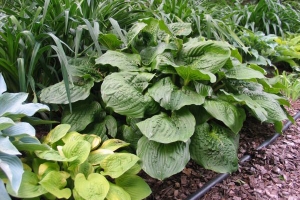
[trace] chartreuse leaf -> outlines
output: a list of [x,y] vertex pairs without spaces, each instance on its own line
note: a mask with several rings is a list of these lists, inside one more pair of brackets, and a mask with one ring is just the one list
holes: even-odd
[[110,65],[114,67],[116,67],[121,71],[139,71],[139,69],[138,67],[141,63],[141,58],[139,54],[129,54],[116,51],[114,51],[108,50],[107,52],[95,60],[96,62],[96,64],[106,65]]
[[139,159],[136,155],[127,153],[116,153],[118,154],[113,154],[109,155],[103,159],[100,163],[101,168],[105,169],[104,170],[104,171],[100,173],[103,175],[108,175],[113,178],[116,178],[122,175],[123,174],[133,166],[134,166]]
[[205,97],[193,91],[189,88],[188,87],[184,87],[180,90],[177,86],[174,85],[169,76],[166,78],[162,79],[155,84],[150,88],[149,87],[148,91],[150,95],[154,100],[160,104],[160,106],[168,110],[178,110],[186,105],[200,105],[204,103]]
[[66,174],[59,171],[52,171],[48,173],[47,174],[47,175],[43,177],[43,179],[39,182],[43,187],[45,189],[50,193],[52,194],[58,198],[64,198],[66,199],[70,198],[71,194],[71,190],[68,188],[64,188],[67,184],[67,180],[68,176],[66,176]]
[[95,173],[90,174],[86,180],[86,177],[82,174],[80,173],[76,175],[74,183],[75,185],[75,189],[80,196],[84,199],[89,200],[104,200],[108,193],[109,189],[109,183],[105,177],[103,175]]
[[231,53],[230,47],[227,43],[218,41],[199,41],[191,40],[183,45],[182,51],[180,53],[179,58],[184,61],[184,66],[189,66],[195,69],[201,70],[201,72],[210,72],[214,74],[220,70],[225,64],[230,57]]
[[41,177],[45,176],[47,174],[52,171],[60,171],[60,167],[57,162],[45,162],[41,164],[40,163],[38,170],[38,175]]
[[124,115],[139,118],[144,116],[144,114],[148,107],[153,102],[152,98],[146,95],[143,95],[143,91],[148,87],[150,81],[154,76],[154,74],[147,73],[127,72],[121,72],[117,73],[113,73],[105,77],[105,78],[102,84],[101,89],[102,98],[107,107],[111,107],[115,112]]
[[[58,83],[43,89],[41,92],[40,96],[40,100],[45,103],[58,104],[68,104],[69,102],[64,82],[60,82]],[[72,103],[77,101],[86,99],[90,94],[90,89],[93,87],[94,83],[93,79],[84,80],[80,78],[77,79],[79,80],[74,80],[73,84],[70,84],[69,88],[70,94],[70,99]]]
[[77,175],[79,173],[81,173],[85,175],[86,178],[87,176],[88,178],[89,174],[93,173],[95,169],[94,168],[92,164],[87,161],[85,161],[85,162],[77,166],[76,167],[72,172],[71,170],[71,177],[74,178],[76,174]]
[[12,191],[16,193],[19,189],[21,182],[23,172],[24,172],[22,163],[18,157],[14,155],[10,155],[5,153],[0,152],[0,170],[4,172],[6,176],[9,181],[10,186]]
[[231,103],[225,101],[219,100],[206,100],[204,104],[204,108],[205,108],[207,112],[215,118],[221,121],[227,126],[235,133],[237,134],[241,129],[243,125],[243,123],[246,118],[246,116],[245,111],[241,108],[236,106]]
[[194,132],[195,128],[195,123],[196,125],[195,119],[191,112],[186,109],[182,109],[177,111],[172,112],[172,116],[169,116],[165,113],[163,113],[156,115],[141,122],[137,123],[138,127],[145,136],[150,140],[162,143],[170,143],[179,141],[187,142]]
[[43,143],[48,144],[52,144],[58,141],[65,136],[70,129],[72,127],[68,124],[61,124],[57,126],[49,132],[45,139]]
[[62,149],[63,154],[68,158],[72,158],[76,156],[77,158],[73,161],[71,162],[69,167],[71,168],[75,167],[80,164],[87,160],[88,157],[91,149],[91,145],[89,142],[82,140],[76,140],[74,141],[70,141],[63,146]]
[[109,191],[106,197],[107,200],[117,200],[115,199],[122,200],[131,200],[131,198],[129,194],[122,188],[110,182],[109,183]]
[[246,64],[241,64],[233,67],[228,70],[225,71],[225,76],[228,78],[236,79],[241,80],[256,78],[265,78],[264,74],[263,74],[259,71],[258,71],[246,66]]
[[96,150],[95,150],[91,152],[90,153],[88,157],[88,162],[92,164],[93,165],[99,165],[104,158],[111,154],[113,154],[115,153],[111,150],[107,149],[98,149]]
[[39,182],[39,180],[36,174],[32,172],[26,170],[20,178],[21,179],[22,177],[22,181],[19,189],[18,192],[13,191],[12,187],[10,183],[7,184],[6,188],[9,194],[15,197],[22,198],[30,198],[39,197],[48,192],[48,191],[41,186],[38,182]]
[[72,112],[67,108],[64,110],[61,123],[68,124],[72,125],[69,131],[77,131],[79,132],[85,129],[87,125],[94,121],[95,114],[100,110],[101,110],[101,107],[99,103],[95,101],[91,102],[77,102],[72,105]]
[[145,136],[140,139],[138,143],[137,154],[142,160],[142,168],[146,173],[152,177],[157,179],[162,180],[175,174],[183,170],[186,165],[190,159],[189,146],[189,142],[183,143],[185,142],[175,142],[168,144],[164,144],[148,140]]
[[10,127],[14,125],[15,124],[13,120],[9,118],[5,117],[0,117],[0,131]]
[[114,151],[120,148],[130,145],[130,144],[118,139],[111,139],[104,141],[100,148],[102,149],[106,149]]
[[196,127],[195,133],[192,137],[190,147],[191,158],[201,165],[205,168],[221,173],[233,172],[238,169],[238,162],[237,151],[238,139],[239,135],[236,135],[226,128],[215,124],[209,125],[207,122]]
[[144,180],[140,177],[136,175],[129,174],[125,174],[115,180],[117,185],[124,189],[130,196],[131,198],[131,200],[137,200],[144,199],[151,194],[151,190],[150,188]]
[[35,151],[35,153],[39,158],[51,161],[59,161],[64,162],[64,161],[68,162],[72,162],[72,161],[76,160],[77,156],[78,155],[76,155],[72,157],[68,158],[62,155],[57,151],[53,149],[49,149],[51,150],[43,151]]

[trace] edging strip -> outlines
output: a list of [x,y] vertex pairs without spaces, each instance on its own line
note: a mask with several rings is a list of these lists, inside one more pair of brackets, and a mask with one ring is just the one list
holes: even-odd
[[[186,200],[198,200],[208,192],[212,187],[229,177],[231,175],[228,173],[223,173],[218,175],[206,183],[199,189],[193,194],[189,196]],[[257,147],[256,150],[260,150],[265,147],[266,147],[275,141],[281,134],[277,133],[275,133],[272,137],[266,140]],[[239,164],[245,163],[243,162],[250,160],[251,160],[251,156],[249,155],[245,155],[240,159]],[[292,123],[291,121],[288,121],[284,126],[282,130],[282,132],[286,131]],[[300,117],[300,111],[293,117],[295,121]]]

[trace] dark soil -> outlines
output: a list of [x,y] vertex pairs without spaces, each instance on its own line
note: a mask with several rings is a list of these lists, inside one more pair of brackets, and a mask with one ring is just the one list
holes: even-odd
[[[241,132],[239,153],[238,154],[239,158],[246,154],[251,154],[252,159],[241,164],[238,171],[234,173],[228,178],[215,186],[201,199],[210,200],[238,200],[251,199],[260,200],[275,199],[300,200],[300,119],[297,120],[295,125],[290,126],[288,130],[283,133],[274,143],[259,151],[255,150],[260,144],[275,133],[273,126],[268,124],[262,124],[253,118],[249,118],[245,123]],[[182,172],[175,175],[163,181],[158,181],[144,174],[142,174],[152,189],[152,194],[146,199],[149,200],[185,199],[188,197],[210,180],[218,174],[209,170],[204,169],[191,160]],[[290,114],[293,116],[300,111],[300,100],[292,104],[292,108],[289,109]]]

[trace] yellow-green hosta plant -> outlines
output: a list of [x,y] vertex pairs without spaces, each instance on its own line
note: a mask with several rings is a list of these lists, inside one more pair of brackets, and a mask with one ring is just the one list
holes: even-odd
[[83,134],[73,131],[69,131],[71,126],[67,124],[61,124],[51,130],[42,143],[50,148],[46,150],[39,150],[24,158],[23,161],[25,167],[19,191],[15,192],[10,184],[7,185],[7,189],[10,195],[20,198],[34,198],[53,199],[57,198],[85,200],[96,199],[98,200],[105,199],[109,200],[122,199],[126,200],[143,199],[148,196],[151,192],[150,188],[143,179],[136,175],[141,169],[138,163],[139,159],[136,155],[124,152],[116,152],[119,148],[127,146],[130,144],[117,139],[111,139],[101,142],[100,136]]
[[28,93],[6,93],[7,87],[1,72],[0,75],[0,196],[2,200],[9,200],[10,198],[5,189],[5,184],[9,184],[12,192],[18,193],[20,187],[22,175],[24,171],[22,163],[19,157],[23,153],[19,152],[25,150],[31,151],[38,150],[44,150],[48,149],[47,146],[41,144],[39,140],[35,136],[36,131],[32,125],[26,122],[23,122],[24,117],[28,117],[34,115],[36,112],[49,110],[48,106],[37,103],[24,103],[28,96]]

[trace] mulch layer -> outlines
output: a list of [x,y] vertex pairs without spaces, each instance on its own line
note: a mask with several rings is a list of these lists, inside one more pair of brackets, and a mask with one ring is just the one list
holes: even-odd
[[[201,200],[242,200],[247,199],[252,200],[275,200],[279,199],[294,200],[300,200],[300,119],[296,120],[296,124],[292,125],[272,144],[258,151],[255,150],[260,144],[268,138],[274,135],[275,131],[272,125],[261,123],[254,119],[250,118],[244,123],[244,127],[240,133],[240,146],[238,154],[239,158],[246,154],[251,154],[252,159],[239,165],[239,170],[222,182],[213,187]],[[192,161],[190,161],[182,172],[175,175],[163,181],[156,180],[142,173],[142,176],[150,186],[152,190],[152,194],[146,200],[165,200],[170,199],[174,200],[185,199],[194,193],[206,183],[217,175],[217,173],[204,169]],[[292,103],[292,107],[288,109],[289,113],[293,116],[300,111],[300,100]]]

